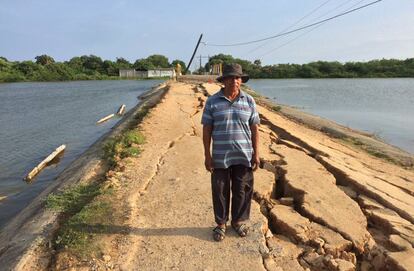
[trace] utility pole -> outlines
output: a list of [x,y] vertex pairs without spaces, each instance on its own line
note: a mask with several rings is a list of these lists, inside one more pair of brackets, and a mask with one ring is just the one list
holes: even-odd
[[186,68],[185,72],[186,74],[191,64],[196,53],[202,38],[203,34],[201,34],[198,41],[194,51],[190,60]]

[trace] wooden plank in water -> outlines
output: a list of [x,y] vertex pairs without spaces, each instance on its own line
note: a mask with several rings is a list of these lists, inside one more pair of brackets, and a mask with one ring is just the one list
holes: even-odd
[[108,120],[115,116],[115,114],[111,114],[97,121],[97,124],[99,124]]
[[65,150],[66,146],[67,145],[61,145],[53,152],[48,156],[37,166],[31,171],[30,172],[24,179],[27,182],[29,182],[44,168],[55,158]]
[[118,110],[117,113],[119,115],[123,115],[125,113],[126,105],[124,104],[122,104]]

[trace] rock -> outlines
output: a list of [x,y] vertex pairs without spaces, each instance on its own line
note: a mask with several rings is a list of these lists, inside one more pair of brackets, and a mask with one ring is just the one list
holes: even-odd
[[283,205],[289,206],[293,206],[294,204],[294,199],[291,197],[281,197],[283,198],[278,199],[279,203]]
[[303,258],[309,265],[317,269],[321,269],[325,266],[324,263],[324,256],[322,256],[315,252],[311,252],[313,253],[306,254]]
[[274,237],[273,236],[273,234],[269,228],[266,232],[265,237],[267,239]]
[[283,234],[301,243],[311,245],[318,249],[323,246],[326,252],[334,255],[336,251],[350,250],[352,245],[350,241],[344,239],[340,234],[320,225],[316,223],[313,223],[298,213],[292,207],[281,205],[275,205],[270,212],[271,225],[276,227],[274,230]]
[[399,216],[395,211],[385,208],[381,209],[372,209],[364,210],[370,220],[375,226],[383,231],[390,233],[394,233],[404,237],[407,241],[411,243],[412,246],[414,246],[414,229],[413,224],[409,221]]
[[109,255],[103,255],[102,258],[104,262],[109,262],[111,260],[111,256]]
[[335,271],[337,270],[339,265],[336,261],[335,259],[331,259],[328,263],[328,266],[329,270]]
[[310,220],[323,224],[339,233],[347,239],[352,241],[358,252],[363,253],[365,242],[371,237],[367,229],[367,220],[357,203],[344,193],[337,187],[335,178],[320,162],[303,152],[280,145],[274,144],[270,147],[283,157],[286,164],[280,167],[286,172],[284,176],[284,188],[285,196],[295,198],[295,204],[302,214],[306,215]]
[[276,262],[271,258],[265,258],[264,261],[264,265],[266,269],[266,270],[271,271],[283,271],[283,269],[279,266],[277,266]]
[[372,271],[370,270],[374,267],[367,261],[362,261],[360,268],[360,271]]
[[401,251],[406,250],[412,249],[412,244],[400,236],[395,234],[393,234],[389,236],[389,242],[391,246],[397,250]]
[[366,209],[383,209],[384,207],[384,206],[380,204],[376,201],[364,195],[359,195],[358,197],[358,201],[361,206]]
[[337,185],[337,187],[343,191],[346,195],[355,200],[356,198],[357,200],[358,196],[357,192],[356,192],[351,188],[347,186],[345,186]]
[[410,250],[398,252],[392,252],[388,253],[386,260],[386,264],[387,270],[400,271],[400,270],[409,271],[414,270],[414,250],[410,248]]
[[381,253],[382,254],[378,254],[373,258],[372,262],[371,262],[375,269],[376,270],[380,270],[385,269],[385,255]]
[[355,265],[352,263],[345,260],[339,259],[335,259],[336,263],[338,264],[337,269],[339,271],[355,271],[356,269]]

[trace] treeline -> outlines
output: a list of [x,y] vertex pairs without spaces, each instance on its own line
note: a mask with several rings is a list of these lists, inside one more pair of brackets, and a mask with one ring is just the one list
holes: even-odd
[[374,60],[366,62],[353,62],[341,63],[336,61],[332,62],[322,61],[313,62],[305,64],[290,64],[262,65],[260,60],[256,60],[252,62],[245,60],[234,58],[230,55],[219,54],[210,58],[207,64],[198,72],[208,72],[213,64],[222,63],[230,63],[235,62],[240,64],[245,72],[252,78],[371,78],[394,77],[414,77],[414,58],[410,58],[403,60],[390,59]]
[[175,60],[170,63],[167,57],[160,55],[152,55],[144,59],[139,59],[132,63],[122,57],[115,60],[117,61],[103,60],[99,57],[94,55],[86,55],[72,58],[68,61],[60,62],[56,62],[51,56],[45,55],[35,57],[35,61],[10,61],[4,57],[0,57],[0,82],[42,81],[56,81],[79,80],[91,80],[114,79],[119,79],[119,69],[129,69],[134,68],[140,70],[146,70],[156,68],[163,68],[174,67],[178,62],[185,71],[185,63],[180,60]]

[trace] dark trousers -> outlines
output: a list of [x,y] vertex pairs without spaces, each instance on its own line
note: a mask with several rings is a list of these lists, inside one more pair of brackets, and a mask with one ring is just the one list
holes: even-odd
[[232,195],[231,200],[231,212],[232,222],[241,222],[249,219],[251,203],[253,192],[253,184],[254,182],[252,168],[241,165],[235,165],[225,169],[215,168],[211,176],[212,190],[213,206],[215,218],[215,222],[218,224],[225,224],[229,219],[230,195],[230,190]]

